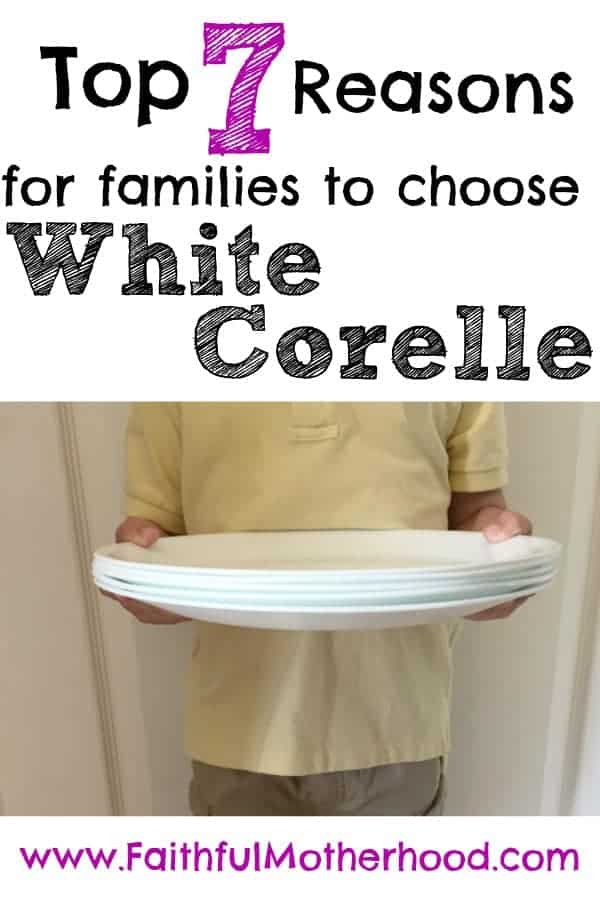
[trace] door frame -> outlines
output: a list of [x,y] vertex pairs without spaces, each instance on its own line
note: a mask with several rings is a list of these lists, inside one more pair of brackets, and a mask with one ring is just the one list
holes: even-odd
[[[105,767],[112,815],[152,816],[152,795],[147,740],[144,727],[136,645],[134,620],[124,616],[100,595],[93,581],[91,566],[93,551],[99,541],[96,535],[97,526],[90,513],[94,503],[93,493],[98,487],[87,475],[82,456],[80,418],[89,404],[56,403],[57,419],[63,447],[65,468],[70,494],[75,539],[80,569],[83,602],[85,606],[89,646],[93,669],[98,712],[102,732]],[[95,447],[97,453],[114,453],[114,447]]]

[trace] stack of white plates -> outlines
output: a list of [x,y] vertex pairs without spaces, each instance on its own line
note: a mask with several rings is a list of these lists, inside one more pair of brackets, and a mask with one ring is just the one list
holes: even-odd
[[336,630],[402,627],[448,621],[467,616],[513,599],[537,593],[555,578],[561,549],[554,540],[521,536],[493,545],[477,532],[367,530],[234,533],[163,538],[147,550],[131,544],[118,544],[96,551],[93,564],[94,579],[100,589],[144,602],[189,618],[251,628],[310,630]]

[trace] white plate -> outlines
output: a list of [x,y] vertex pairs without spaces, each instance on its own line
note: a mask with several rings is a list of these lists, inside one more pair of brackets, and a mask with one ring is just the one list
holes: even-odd
[[435,596],[406,594],[400,595],[394,590],[365,589],[352,595],[332,595],[327,592],[308,591],[303,594],[290,595],[283,588],[280,593],[267,594],[257,591],[236,592],[162,587],[156,588],[133,584],[99,576],[95,577],[96,584],[105,591],[138,599],[151,599],[157,602],[175,601],[188,605],[221,607],[230,604],[247,608],[262,607],[317,608],[321,607],[357,609],[367,606],[412,606],[435,603],[453,604],[472,599],[484,599],[488,596],[511,593],[520,596],[533,594],[547,586],[553,579],[553,574],[530,582],[522,583],[509,590],[505,589],[474,592],[466,595],[446,593],[441,593]]
[[184,570],[176,571],[165,566],[165,571],[155,570],[151,572],[142,571],[134,565],[117,569],[104,565],[104,560],[94,559],[93,574],[128,583],[150,587],[180,588],[186,590],[220,591],[224,590],[234,592],[259,591],[266,593],[305,593],[313,590],[345,595],[367,589],[393,590],[404,593],[449,591],[457,593],[477,587],[488,592],[488,588],[497,593],[496,588],[509,590],[520,583],[544,576],[556,571],[555,563],[536,564],[526,569],[508,570],[502,573],[486,574],[475,573],[465,576],[442,576],[434,578],[420,576],[410,579],[380,577],[375,573],[367,579],[341,575],[335,580],[321,578],[319,573],[315,573],[314,577],[297,580],[293,578],[272,580],[266,577],[244,575],[225,577],[209,574],[187,574]]
[[532,592],[549,583],[556,574],[555,570],[550,570],[533,578],[521,579],[502,585],[483,585],[470,583],[450,589],[442,585],[434,589],[420,589],[383,588],[372,585],[343,590],[330,590],[311,586],[290,591],[286,586],[272,587],[267,590],[246,585],[232,591],[229,581],[223,581],[220,586],[211,586],[204,583],[191,586],[165,585],[149,585],[116,579],[96,573],[95,578],[100,587],[111,592],[124,594],[127,590],[135,597],[139,591],[156,598],[176,598],[186,602],[211,603],[236,602],[250,604],[328,605],[362,605],[366,603],[405,603],[454,602],[512,591]]
[[257,606],[250,608],[246,605],[232,604],[207,605],[201,606],[180,601],[168,602],[137,593],[136,598],[172,613],[193,619],[232,626],[262,629],[310,631],[317,630],[365,630],[395,628],[446,623],[474,614],[504,602],[516,599],[521,595],[513,593],[452,603],[433,603],[410,606],[405,605],[392,609],[388,606],[376,605],[358,608],[348,607],[319,607],[309,608],[298,606]]
[[375,577],[392,580],[455,575],[462,577],[476,572],[499,573],[551,561],[556,562],[560,553],[560,545],[547,539],[521,536],[496,544],[489,544],[481,534],[469,532],[388,530],[380,531],[332,531],[253,532],[240,534],[196,535],[161,539],[148,550],[129,544],[112,545],[96,552],[95,559],[107,574],[117,575],[120,570],[130,572],[133,563],[140,574],[161,571],[163,576],[170,570],[192,577],[209,574],[225,578],[254,574],[270,580],[312,580],[317,572],[320,579],[336,581],[341,577],[369,580]]

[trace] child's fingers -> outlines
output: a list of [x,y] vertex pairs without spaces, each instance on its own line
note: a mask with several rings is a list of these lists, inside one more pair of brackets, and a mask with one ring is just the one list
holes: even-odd
[[165,611],[137,600],[116,595],[109,595],[124,609],[132,615],[139,621],[145,624],[176,624],[185,620],[185,618]]
[[496,606],[465,618],[472,621],[491,621],[508,618],[530,598],[525,597]]
[[118,528],[116,534],[116,539],[117,543],[126,542],[132,543],[144,548],[148,548],[160,538],[166,535],[165,531],[155,524],[144,519],[133,517],[129,517]]
[[532,532],[532,524],[529,519],[522,515],[508,510],[499,510],[493,521],[487,524],[483,530],[486,539],[493,543],[503,541],[518,535],[530,535]]

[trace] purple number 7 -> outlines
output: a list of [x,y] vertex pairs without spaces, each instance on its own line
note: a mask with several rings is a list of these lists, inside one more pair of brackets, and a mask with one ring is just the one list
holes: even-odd
[[250,24],[226,24],[204,23],[204,65],[225,63],[228,50],[251,48],[252,52],[240,69],[232,86],[226,116],[226,126],[224,130],[209,129],[209,154],[258,153],[268,153],[270,149],[270,129],[254,129],[258,89],[267,69],[284,46],[284,25],[280,23]]

